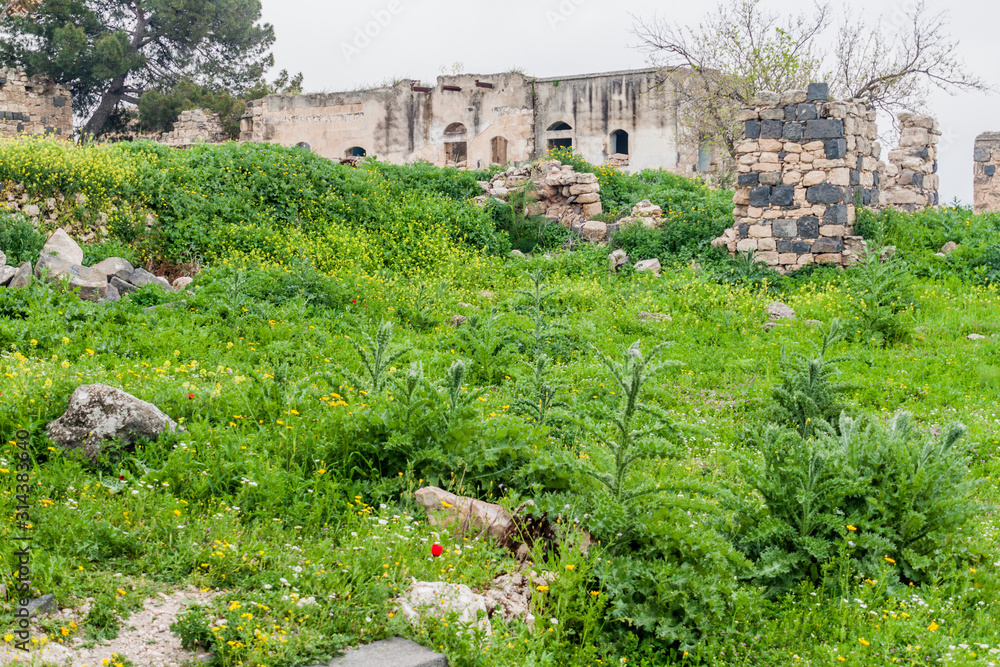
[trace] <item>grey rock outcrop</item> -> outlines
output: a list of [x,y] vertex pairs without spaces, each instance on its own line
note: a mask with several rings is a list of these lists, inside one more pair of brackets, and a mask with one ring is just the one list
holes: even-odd
[[123,270],[131,273],[134,269],[133,265],[125,259],[117,257],[109,257],[90,268],[92,268],[109,277],[114,275]]
[[6,286],[10,283],[17,271],[15,267],[8,266],[0,266],[0,286]]
[[23,262],[17,269],[9,285],[10,288],[22,288],[26,287],[31,283],[32,277],[32,264],[29,262]]
[[165,431],[175,431],[178,425],[155,406],[139,399],[119,389],[102,384],[79,386],[70,397],[68,407],[64,414],[46,427],[49,438],[69,452],[73,452],[92,462],[100,456],[104,441],[118,439],[125,445],[130,445],[140,438],[155,440]]
[[649,259],[647,260],[643,260],[635,263],[634,267],[637,272],[652,272],[655,277],[661,277],[661,266],[658,259]]
[[448,667],[448,661],[446,657],[411,641],[399,638],[390,638],[347,651],[344,655],[331,661],[326,665],[318,665],[314,667]]

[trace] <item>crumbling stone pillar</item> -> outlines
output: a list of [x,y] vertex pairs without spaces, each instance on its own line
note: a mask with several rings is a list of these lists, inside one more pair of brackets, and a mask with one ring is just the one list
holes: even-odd
[[1000,166],[1000,132],[988,132],[980,135],[976,138],[974,146],[974,213],[980,213],[1000,211],[1000,174],[997,173]]
[[899,146],[888,153],[889,164],[885,168],[885,182],[883,186],[881,205],[909,211],[921,209],[939,204],[937,165],[937,144],[941,134],[936,120],[931,116],[903,113],[898,116],[901,127]]
[[37,77],[29,77],[22,71],[4,68],[0,68],[0,137],[15,136],[19,134],[50,134],[70,139],[73,135],[72,110],[72,100],[70,91],[64,86],[56,85],[50,80]]
[[172,132],[162,134],[159,142],[173,146],[187,146],[197,143],[220,143],[227,140],[227,136],[219,115],[207,110],[185,110],[180,113]]
[[745,123],[745,139],[737,146],[738,176],[734,213],[735,225],[712,244],[728,246],[730,253],[754,251],[758,259],[784,273],[815,262],[839,265],[852,263],[863,246],[863,239],[853,236],[855,207],[879,202],[878,146],[875,111],[861,103],[846,101],[829,101],[828,84],[811,84],[807,90],[759,94],[753,108],[742,111],[738,119]]

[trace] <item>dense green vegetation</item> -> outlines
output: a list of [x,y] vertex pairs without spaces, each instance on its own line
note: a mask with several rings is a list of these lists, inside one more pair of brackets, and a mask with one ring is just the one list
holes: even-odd
[[[77,148],[26,141],[0,144],[0,183],[23,183],[34,196],[86,194],[74,210],[81,227],[109,215],[109,233],[89,257],[131,252],[137,261],[203,263],[190,294],[168,294],[150,286],[114,304],[92,304],[37,284],[22,290],[0,289],[0,486],[3,517],[15,515],[14,432],[26,428],[37,467],[29,480],[34,511],[33,588],[73,605],[75,597],[97,596],[101,609],[76,628],[44,627],[51,641],[112,635],[145,596],[187,583],[222,591],[210,608],[191,611],[174,631],[215,651],[215,665],[307,665],[352,643],[404,635],[445,653],[454,665],[602,665],[993,664],[997,654],[999,416],[998,293],[987,267],[1000,237],[999,219],[958,210],[864,216],[858,227],[899,249],[890,262],[871,259],[849,270],[813,269],[785,277],[706,247],[726,221],[726,193],[658,171],[631,176],[598,168],[611,216],[647,197],[665,208],[665,228],[621,238],[632,253],[656,252],[665,276],[607,271],[608,247],[577,243],[571,253],[543,243],[534,257],[511,259],[510,211],[469,203],[485,174],[367,163],[360,170],[328,163],[297,149],[230,145],[175,152],[144,144]],[[548,589],[535,592],[534,627],[493,619],[490,638],[447,617],[407,624],[393,602],[412,580],[461,582],[479,590],[517,565],[510,552],[482,540],[428,527],[412,493],[428,483],[516,508],[528,498],[559,527],[585,527],[599,543],[585,556],[572,547],[534,551],[535,568],[556,573]],[[63,456],[43,435],[77,385],[97,382],[114,385],[160,407],[187,429],[87,466]],[[11,216],[0,218],[0,241],[23,237],[19,256],[37,255],[31,230]],[[764,329],[766,306],[777,298],[795,309],[798,318]],[[932,254],[949,239],[963,246],[944,260]],[[10,542],[4,540],[5,573],[15,567]],[[447,324],[457,313],[470,317],[460,329]]]

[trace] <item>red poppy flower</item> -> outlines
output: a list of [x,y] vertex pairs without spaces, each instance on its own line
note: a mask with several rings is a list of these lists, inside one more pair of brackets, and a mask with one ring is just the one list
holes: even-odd
[[357,300],[352,300],[351,302],[352,304],[356,304],[357,302]]
[[195,394],[193,393],[188,393],[188,395],[187,395],[189,400],[193,400],[195,398]]
[[441,556],[443,552],[443,547],[439,544],[432,544],[431,550],[432,556],[437,557]]
[[121,474],[119,477],[119,481],[123,481],[124,479],[124,478]]

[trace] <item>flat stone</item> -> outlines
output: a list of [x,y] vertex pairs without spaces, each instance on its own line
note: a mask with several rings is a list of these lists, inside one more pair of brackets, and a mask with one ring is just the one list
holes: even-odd
[[26,607],[30,615],[33,616],[40,614],[46,614],[54,610],[55,606],[54,601],[54,595],[50,594],[47,594],[37,598],[30,600]]
[[660,313],[641,312],[637,314],[640,321],[655,322],[672,321],[672,317],[668,314]]
[[634,267],[637,272],[652,272],[655,277],[660,277],[661,273],[661,265],[658,259],[649,259],[647,260],[643,260],[635,263]]
[[136,286],[140,287],[146,284],[156,284],[161,286],[168,290],[171,290],[171,284],[165,278],[159,277],[141,268],[133,270],[129,275],[128,282]]
[[448,662],[446,657],[411,641],[399,638],[391,638],[363,646],[346,652],[342,657],[336,658],[325,665],[318,665],[315,667],[448,667]]
[[174,291],[181,291],[188,287],[193,281],[193,278],[185,276],[175,279],[172,285]]
[[134,269],[133,265],[125,259],[117,257],[109,257],[90,268],[100,272],[109,277],[114,275],[123,270],[128,271],[130,274]]
[[64,230],[60,228],[55,231],[48,239],[42,248],[41,255],[44,256],[53,254],[67,261],[71,264],[82,265],[84,256],[83,250],[80,247]]
[[767,313],[772,321],[776,321],[782,319],[796,319],[796,313],[791,307],[781,302],[773,302],[767,306]]
[[116,275],[111,277],[109,284],[109,287],[113,288],[121,295],[127,294],[138,290],[138,287],[122,279]]
[[985,340],[986,336],[980,334],[976,334],[975,333],[968,335],[966,338],[969,340],[975,341],[980,340]]
[[599,221],[588,221],[583,226],[581,235],[589,241],[596,242],[600,242],[605,240],[607,236],[607,224]]
[[948,242],[941,248],[939,252],[945,254],[949,254],[959,247],[957,243],[953,242]]

